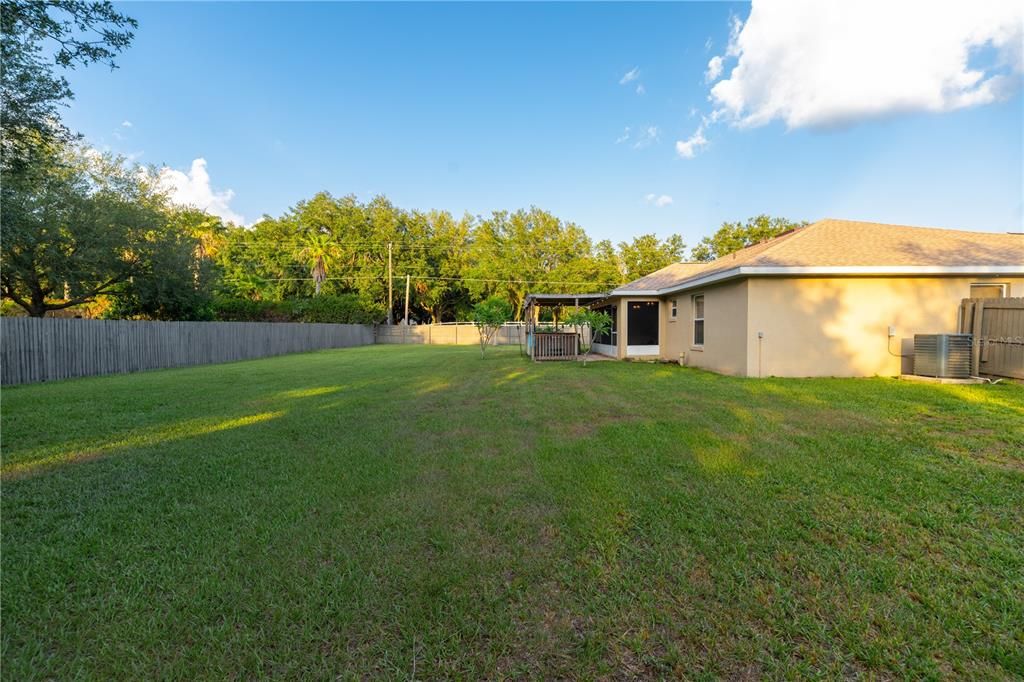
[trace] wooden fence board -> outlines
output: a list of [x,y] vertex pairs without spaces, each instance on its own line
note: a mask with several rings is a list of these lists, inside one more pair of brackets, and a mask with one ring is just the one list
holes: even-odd
[[973,334],[972,359],[972,373],[976,375],[983,374],[1024,379],[1024,298],[996,298],[992,299],[964,299],[960,305],[959,332]]
[[374,334],[372,326],[361,325],[243,322],[162,322],[119,320],[86,320],[70,318],[44,318],[0,317],[0,381],[4,386],[77,377],[226,362],[331,348],[340,348],[374,344]]

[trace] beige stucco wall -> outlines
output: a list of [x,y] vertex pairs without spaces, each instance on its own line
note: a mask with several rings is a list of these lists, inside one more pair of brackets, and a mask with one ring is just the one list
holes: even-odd
[[[661,359],[669,361],[678,361],[681,353],[685,353],[684,364],[733,375],[745,375],[747,371],[747,280],[739,280],[666,297],[662,302],[661,327]],[[704,345],[702,349],[692,345],[692,295],[704,294],[705,301]],[[678,303],[678,316],[674,322],[670,319],[671,302],[674,298]]]
[[[1008,296],[1024,296],[1024,278],[938,277],[851,277],[841,278],[751,278],[747,286],[745,365],[749,376],[890,376],[901,374],[901,360],[887,351],[889,325],[894,325],[896,334],[891,345],[893,352],[911,354],[914,333],[956,332],[958,306],[962,299],[970,296],[970,283],[991,282],[1008,283]],[[902,371],[910,371],[911,364],[908,358],[902,365]],[[758,331],[765,333],[758,349]]]
[[[888,353],[911,355],[914,333],[955,332],[959,302],[970,295],[971,283],[1006,283],[1008,296],[1024,296],[1024,278],[986,277],[840,277],[771,278],[763,277],[734,281],[662,297],[659,315],[660,359],[675,362],[684,354],[684,364],[738,376],[893,376],[912,370],[912,360]],[[705,295],[705,342],[702,349],[692,346],[692,295]],[[652,298],[635,297],[618,300],[618,358],[626,358],[628,302]],[[678,315],[674,322],[670,316],[672,299],[678,301]],[[896,335],[889,346],[888,327],[894,325]]]

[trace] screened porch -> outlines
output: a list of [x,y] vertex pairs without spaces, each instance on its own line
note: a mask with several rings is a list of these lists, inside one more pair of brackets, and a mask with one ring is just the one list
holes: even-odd
[[[582,346],[590,343],[589,330],[572,328],[561,323],[562,313],[565,309],[577,309],[581,307],[590,307],[606,298],[607,294],[528,294],[525,301],[524,314],[526,326],[526,354],[536,361],[557,360],[575,360],[579,358]],[[544,308],[550,310],[551,321],[541,321],[541,313]],[[601,352],[595,345],[594,352]]]

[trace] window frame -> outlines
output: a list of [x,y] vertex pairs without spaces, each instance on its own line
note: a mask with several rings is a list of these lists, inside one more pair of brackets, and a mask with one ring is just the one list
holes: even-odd
[[[691,348],[701,350],[705,347],[706,337],[706,308],[705,310],[706,302],[705,295],[702,293],[691,295]],[[701,339],[699,344],[697,341],[697,323],[700,322],[700,331]],[[697,317],[697,304],[699,298],[701,309],[701,315]]]
[[[661,342],[660,319],[660,300],[634,299],[627,302],[626,320],[627,326],[626,347],[645,346],[660,346]],[[637,338],[643,334],[640,330],[639,322],[633,312],[645,310],[653,313],[653,327],[647,330],[653,333],[653,339],[648,338],[647,342],[639,342],[643,339]]]
[[[1007,282],[971,282],[969,285],[969,298],[976,298],[973,294],[974,287],[999,287],[1001,291],[1001,295],[993,298],[1005,298],[1009,295]],[[981,299],[986,297],[977,297]]]
[[678,318],[678,299],[672,299],[669,301],[670,305],[670,311],[669,322],[676,322]]

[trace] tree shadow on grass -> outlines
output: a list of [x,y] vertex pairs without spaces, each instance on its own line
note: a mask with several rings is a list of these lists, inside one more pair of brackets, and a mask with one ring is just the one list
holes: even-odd
[[208,418],[198,418],[150,429],[134,431],[125,439],[86,449],[67,447],[58,454],[40,454],[22,453],[14,463],[5,462],[0,477],[5,481],[39,474],[54,467],[91,461],[119,454],[124,451],[147,447],[158,447],[186,439],[198,438],[210,434],[246,427],[282,417],[285,411],[275,411],[252,414],[230,419]]

